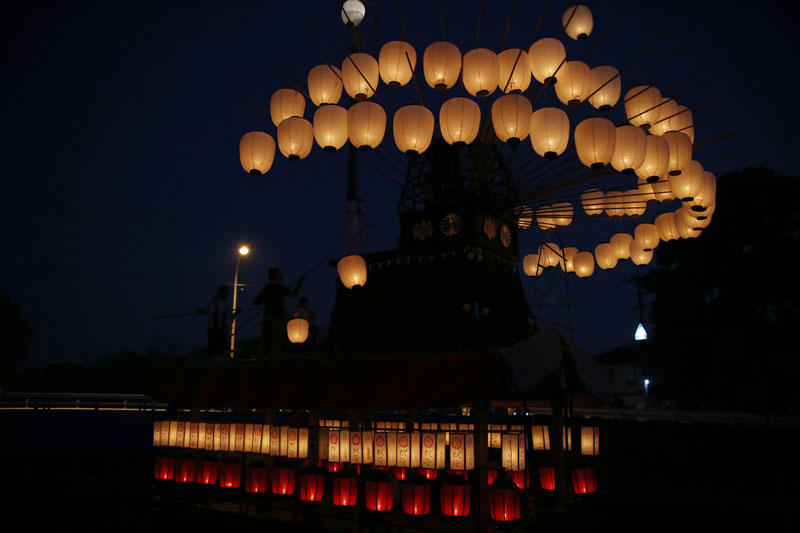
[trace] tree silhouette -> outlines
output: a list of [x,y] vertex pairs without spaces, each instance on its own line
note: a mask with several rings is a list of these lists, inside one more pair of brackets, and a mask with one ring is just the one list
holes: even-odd
[[9,295],[0,290],[0,386],[7,387],[10,382],[12,371],[27,358],[34,331],[33,325],[23,317],[21,308]]

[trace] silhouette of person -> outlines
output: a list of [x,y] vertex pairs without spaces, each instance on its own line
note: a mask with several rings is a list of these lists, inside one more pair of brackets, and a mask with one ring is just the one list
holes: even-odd
[[273,267],[268,270],[269,283],[263,288],[254,301],[254,305],[264,305],[264,313],[261,324],[261,332],[259,346],[257,353],[257,359],[269,358],[276,361],[283,352],[282,348],[286,339],[286,312],[284,298],[286,296],[297,297],[306,275],[301,276],[293,286],[288,288],[282,284],[283,280],[282,274],[279,268]]
[[224,354],[225,349],[230,332],[230,326],[231,310],[228,304],[229,291],[229,287],[225,285],[220,285],[217,289],[215,296],[206,305],[204,309],[208,341],[207,354],[210,356],[220,356]]

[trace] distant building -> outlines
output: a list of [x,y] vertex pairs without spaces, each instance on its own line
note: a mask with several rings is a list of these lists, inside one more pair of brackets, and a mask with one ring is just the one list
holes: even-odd
[[608,375],[608,387],[610,392],[617,400],[617,406],[632,407],[644,407],[645,386],[644,380],[648,378],[644,355],[643,345],[640,341],[631,344],[618,347],[603,353],[595,357],[596,361],[606,367]]

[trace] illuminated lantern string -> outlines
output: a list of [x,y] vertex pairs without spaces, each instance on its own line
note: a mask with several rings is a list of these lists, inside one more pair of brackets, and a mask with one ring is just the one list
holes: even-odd
[[660,239],[658,230],[654,224],[643,223],[636,226],[634,233],[636,242],[642,245],[644,251],[652,251],[658,244]]
[[416,51],[412,45],[403,41],[391,41],[383,45],[380,51],[378,60],[379,64],[380,78],[390,87],[398,87],[406,85],[413,78],[413,70],[416,63]]
[[658,120],[661,110],[659,106],[662,100],[661,94],[657,88],[649,85],[637,86],[629,90],[625,96],[624,105],[627,117],[630,123],[635,126],[647,129]]
[[480,109],[477,103],[468,98],[456,97],[444,102],[440,108],[439,117],[439,123],[442,136],[448,144],[459,146],[472,143],[476,138],[480,128]]
[[361,151],[369,151],[377,147],[381,142],[385,134],[386,126],[386,114],[383,108],[379,104],[372,102],[359,102],[350,107],[347,112],[347,131],[351,143]]
[[574,5],[567,8],[562,17],[562,26],[569,37],[576,40],[582,40],[586,38],[591,34],[593,27],[593,18],[590,9],[584,5]]
[[640,190],[637,188],[628,190],[624,194],[624,204],[625,214],[629,216],[639,216],[645,213],[647,200],[646,196],[640,193]]
[[523,259],[523,270],[526,275],[533,277],[539,276],[545,267],[540,262],[538,254],[527,254]]
[[680,175],[684,167],[691,161],[693,148],[691,141],[687,135],[681,132],[667,132],[661,137],[668,142],[669,148],[669,163],[668,168],[670,176]]
[[636,168],[640,167],[644,163],[647,150],[647,134],[641,129],[631,125],[621,125],[616,128],[615,143],[614,153],[611,162],[613,168],[625,174],[632,174]]
[[605,65],[595,67],[590,70],[589,77],[589,93],[588,97],[590,105],[603,112],[608,111],[616,104],[619,99],[621,92],[621,78],[617,69],[612,66]]
[[570,273],[575,272],[574,259],[575,255],[578,253],[578,249],[574,247],[566,247],[561,250],[564,256],[565,264],[565,272]]
[[343,146],[346,142],[348,138],[347,127],[347,110],[342,107],[335,105],[326,105],[316,110],[313,119],[313,129],[314,137],[318,145],[327,152],[334,152]]
[[616,135],[616,130],[612,121],[598,117],[593,117],[582,121],[576,126],[574,134],[576,151],[582,164],[593,169],[599,169],[609,163],[614,154]]
[[652,183],[666,177],[668,170],[670,158],[669,144],[667,140],[657,135],[645,135],[645,155],[641,164],[635,169],[636,175],[640,178]]
[[672,123],[678,110],[678,104],[673,98],[662,97],[659,114],[660,118],[650,126],[649,133],[660,136],[669,131],[678,131],[677,122],[674,127]]
[[619,191],[609,191],[605,196],[604,203],[606,214],[610,217],[622,216],[626,214],[625,204],[626,206],[625,194]]
[[649,264],[651,261],[654,253],[652,249],[648,251],[644,249],[642,244],[635,240],[630,243],[630,258],[633,263],[639,266]]
[[520,93],[525,91],[529,87],[531,80],[531,74],[527,52],[514,48],[503,50],[497,55],[499,66],[499,74],[498,83],[499,89],[505,93]]
[[572,106],[577,104],[589,94],[589,89],[591,85],[590,76],[590,69],[586,64],[580,61],[566,61],[558,72],[559,81],[555,86],[556,95],[563,104]]
[[519,94],[509,94],[500,97],[493,102],[491,110],[493,128],[498,138],[512,146],[516,146],[528,136],[532,118],[532,107],[529,99]]
[[309,121],[299,117],[289,117],[282,121],[277,127],[278,146],[282,154],[290,160],[296,161],[306,158],[310,153],[314,142],[313,127]]
[[275,141],[269,134],[259,131],[253,131],[242,136],[239,147],[241,165],[245,171],[252,175],[256,176],[264,174],[270,169],[274,161],[275,147]]
[[551,107],[545,107],[537,110],[531,114],[530,136],[532,147],[536,153],[548,159],[554,159],[566,150],[569,139],[569,118],[563,110]]
[[597,264],[601,269],[606,270],[613,269],[617,264],[617,258],[614,254],[610,244],[608,243],[601,243],[595,247],[595,257]]
[[371,98],[378,86],[379,78],[379,66],[377,61],[371,56],[365,53],[357,52],[346,57],[342,65],[342,77],[344,88],[348,95],[359,102]]
[[478,48],[465,53],[463,57],[463,67],[462,80],[465,88],[471,95],[481,97],[487,96],[493,93],[498,87],[499,67],[499,62],[497,56],[493,51],[483,48]]
[[602,214],[605,208],[605,201],[604,194],[601,190],[594,188],[589,188],[581,196],[581,200],[582,206],[586,214],[591,216],[600,215]]
[[704,179],[703,173],[704,171],[702,166],[699,162],[692,160],[686,164],[681,173],[677,175],[669,175],[669,181],[670,187],[677,198],[684,202],[691,202],[694,198],[694,196],[701,193]]
[[544,38],[534,42],[528,50],[528,56],[529,64],[533,77],[541,83],[557,83],[560,72],[559,68],[566,59],[566,53],[563,45],[558,39],[550,38]]
[[655,220],[655,224],[658,231],[660,240],[665,241],[673,240],[678,238],[677,229],[675,223],[674,213],[669,212],[667,213],[663,213],[657,216]]
[[625,233],[618,233],[610,238],[610,244],[615,257],[619,260],[624,260],[630,258],[630,251],[629,247],[631,242],[633,241],[633,237],[629,234]]
[[397,110],[393,119],[393,132],[396,145],[400,151],[409,155],[417,155],[426,151],[430,145],[434,130],[434,117],[432,112],[426,107],[419,105],[408,105]]
[[342,76],[341,70],[337,67],[332,65],[322,64],[314,67],[310,70],[307,79],[308,90],[309,96],[315,105],[320,106],[327,104],[337,104],[340,100],[343,87]]
[[561,265],[563,270],[563,260],[560,248],[557,244],[550,242],[540,245],[538,253],[540,262],[543,266],[547,267]]
[[300,92],[293,89],[284,88],[274,92],[270,100],[270,116],[274,125],[277,127],[284,120],[291,117],[303,117],[305,108],[305,98]]
[[453,87],[457,81],[461,72],[462,62],[462,56],[458,47],[450,42],[442,41],[438,41],[433,43],[427,47],[423,55],[423,69],[425,78],[429,86],[439,91],[447,90]]
[[575,254],[572,261],[575,273],[580,278],[586,278],[591,276],[594,271],[595,262],[593,254],[587,251],[582,251]]

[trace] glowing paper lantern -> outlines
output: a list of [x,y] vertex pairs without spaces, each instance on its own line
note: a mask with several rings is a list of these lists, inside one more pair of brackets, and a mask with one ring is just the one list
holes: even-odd
[[261,175],[267,172],[273,164],[275,151],[275,141],[269,134],[259,131],[253,131],[242,136],[239,147],[241,164],[244,170],[252,175]]
[[525,274],[532,277],[536,277],[541,274],[545,267],[541,263],[538,254],[527,254],[523,259],[523,270]]
[[465,88],[471,95],[480,97],[487,96],[494,92],[498,88],[499,66],[499,62],[497,56],[493,51],[483,48],[478,48],[465,53],[463,57],[463,69],[462,80]]
[[650,126],[649,133],[656,135],[662,135],[669,131],[675,131],[678,129],[671,124],[678,110],[678,104],[674,99],[662,97],[659,113],[659,119]]
[[261,467],[253,467],[245,469],[245,479],[244,484],[245,492],[250,493],[265,493],[267,489],[269,481],[269,472],[267,468]]
[[324,492],[324,483],[325,479],[323,474],[312,470],[307,472],[303,472],[299,474],[299,495],[301,501],[312,502],[318,502],[322,500]]
[[439,123],[442,136],[448,144],[459,145],[469,144],[476,139],[480,126],[480,109],[477,103],[470,99],[459,97],[446,100],[440,108],[439,117]]
[[393,132],[396,145],[401,152],[411,155],[417,155],[423,153],[430,146],[434,129],[434,115],[427,107],[419,105],[408,105],[397,110],[393,119]]
[[277,127],[284,120],[291,117],[303,117],[305,108],[305,99],[301,92],[291,89],[285,88],[277,90],[273,93],[270,99],[270,116],[274,125]]
[[357,52],[346,57],[342,65],[341,71],[344,88],[350,97],[360,102],[370,98],[375,92],[378,86],[379,78],[379,66],[377,61],[371,56],[365,53]]
[[521,471],[525,469],[525,447],[526,445],[524,433],[509,433],[507,432],[502,434],[502,443],[501,447],[502,459],[502,466],[505,470],[512,471]]
[[187,423],[188,430],[188,434],[186,438],[186,447],[193,449],[197,449],[199,441],[199,425],[196,421],[191,423]]
[[692,144],[689,138],[686,134],[679,132],[667,132],[661,137],[669,143],[669,163],[668,167],[670,176],[680,175],[684,167],[691,161],[692,155]]
[[310,70],[307,79],[309,97],[315,105],[320,106],[327,104],[337,104],[340,100],[343,87],[342,74],[339,68],[332,65],[322,64],[314,67]]
[[593,254],[587,251],[575,253],[572,261],[575,273],[578,277],[583,278],[589,277],[593,274],[595,262]]
[[383,139],[386,128],[386,114],[382,107],[378,104],[373,102],[359,102],[350,107],[347,112],[347,132],[351,143],[361,151],[369,151],[377,147]]
[[531,80],[531,76],[528,55],[525,51],[514,48],[503,50],[497,55],[499,66],[499,72],[498,85],[501,91],[508,93],[520,93],[525,91],[529,87]]
[[532,147],[536,153],[548,159],[553,159],[565,151],[569,141],[569,118],[563,110],[551,107],[547,107],[536,110],[531,116],[530,135]]
[[374,438],[373,451],[373,458],[375,466],[388,467],[397,466],[397,433],[394,431],[383,432],[375,432]]
[[653,188],[653,193],[656,201],[665,202],[673,200],[675,196],[671,189],[668,179],[665,178],[651,184]]
[[218,485],[223,488],[239,488],[241,483],[242,465],[233,463],[223,463],[220,465]]
[[514,211],[514,215],[517,219],[517,223],[518,229],[523,230],[530,228],[533,218],[533,212],[531,208],[526,205],[515,207]]
[[390,481],[382,479],[377,479],[373,480],[369,480],[365,482],[365,506],[368,511],[379,512],[386,512],[391,511],[393,503],[393,485]]
[[350,462],[350,445],[349,430],[344,429],[340,430],[335,430],[331,429],[328,433],[328,446],[327,459],[329,463]]
[[669,123],[667,131],[679,131],[686,134],[690,139],[693,144],[694,142],[694,128],[691,110],[685,106],[675,104],[674,112],[669,115],[662,114],[662,117],[670,116]]
[[590,9],[584,5],[574,5],[567,8],[562,17],[562,26],[569,37],[576,40],[583,40],[591,34],[593,27],[593,18]]
[[605,65],[595,67],[590,70],[589,77],[589,91],[587,96],[590,104],[595,108],[603,112],[610,110],[618,102],[621,92],[621,78],[617,69],[612,66]]
[[674,213],[669,212],[667,213],[663,213],[657,216],[655,220],[655,225],[658,231],[660,240],[665,241],[673,240],[678,238],[677,229],[675,223]]
[[576,468],[571,470],[571,478],[573,490],[577,494],[585,494],[597,492],[597,484],[596,473],[593,467],[588,467],[586,468]]
[[580,430],[581,447],[580,448],[582,455],[586,455],[595,456],[599,455],[599,427],[593,426],[582,426]]
[[161,421],[154,421],[153,442],[153,446],[161,446]]
[[174,478],[175,468],[175,459],[170,457],[157,457],[155,461],[155,479],[160,480],[170,480]]
[[229,451],[238,452],[243,452],[244,440],[245,425],[240,423],[232,423],[230,429],[230,435],[231,433]]
[[635,240],[630,243],[630,258],[633,263],[637,265],[644,265],[649,264],[653,256],[653,250],[645,250],[642,244],[639,241]]
[[458,79],[462,65],[462,56],[458,47],[450,42],[442,41],[438,41],[433,43],[427,47],[423,55],[423,69],[425,78],[428,84],[433,88],[440,91],[448,89],[454,86]]
[[362,286],[366,283],[367,277],[367,269],[365,261],[361,256],[355,255],[350,255],[344,257],[337,262],[337,269],[341,282],[346,288],[351,289],[356,286]]
[[675,217],[674,217],[676,229],[679,237],[685,239],[698,237],[701,234],[702,228],[697,228],[695,219],[688,220],[692,217],[686,216],[686,213],[681,209],[680,209],[674,213]]
[[228,451],[230,444],[230,429],[229,424],[214,423],[214,451]]
[[565,264],[565,272],[570,273],[575,271],[575,269],[573,261],[575,256],[578,252],[578,249],[574,247],[566,247],[561,250],[564,256]]
[[342,4],[341,13],[342,21],[349,27],[354,27],[359,25],[365,16],[365,7],[360,0],[347,0]]
[[551,216],[552,214],[552,206],[543,206],[537,209],[536,214],[537,225],[543,230],[552,229],[556,227],[556,223],[555,218]]
[[378,60],[379,66],[380,76],[384,83],[392,87],[399,87],[405,85],[412,79],[414,67],[416,64],[416,51],[412,45],[403,41],[390,41],[383,45],[380,51]]
[[520,515],[520,497],[519,490],[515,484],[506,478],[495,482],[489,489],[490,510],[491,518],[495,521],[503,523],[515,521],[519,519]]
[[563,259],[560,248],[556,243],[548,242],[540,245],[538,252],[540,262],[543,266],[548,267],[560,265],[563,270]]
[[282,121],[277,129],[278,146],[282,154],[290,160],[297,161],[305,158],[310,154],[313,144],[313,126],[309,121],[299,117],[291,117]]
[[571,224],[573,217],[573,206],[568,202],[553,203],[552,210],[554,223],[558,226],[567,226]]
[[421,438],[419,432],[415,431],[413,432],[401,432],[397,434],[396,443],[397,454],[396,463],[398,467],[405,468],[417,468],[420,464],[420,444]]
[[632,174],[636,168],[640,167],[644,163],[647,147],[647,134],[641,129],[631,125],[621,125],[616,128],[616,136],[614,152],[611,162],[613,168],[625,174]]
[[619,191],[609,191],[605,196],[604,203],[606,214],[610,217],[624,216],[626,209],[626,203],[625,194]]
[[271,493],[275,495],[289,495],[293,494],[295,489],[296,475],[295,469],[286,467],[278,467],[273,470],[271,488]]
[[470,515],[471,493],[470,487],[463,479],[456,477],[450,477],[441,485],[441,511],[443,515],[451,517],[461,517]]
[[512,146],[518,145],[522,139],[527,137],[530,129],[532,117],[532,107],[529,99],[519,94],[509,94],[500,97],[493,102],[491,110],[493,128],[500,141],[505,142]]
[[631,242],[633,241],[633,237],[629,234],[625,233],[616,233],[610,240],[610,244],[615,257],[619,260],[629,259],[630,255],[630,251],[629,247]]
[[715,203],[716,197],[716,188],[717,183],[714,174],[704,170],[702,174],[702,183],[700,191],[695,194],[693,198],[687,205],[691,206],[694,211],[702,212],[705,211],[708,206]]
[[358,479],[350,475],[340,475],[333,478],[332,488],[333,504],[340,507],[350,507],[355,506],[357,502],[358,486]]
[[530,470],[526,468],[524,471],[516,472],[509,472],[507,473],[512,482],[516,485],[518,489],[522,490],[527,489],[530,485]]
[[452,433],[450,437],[450,459],[449,463],[451,469],[467,471],[474,469],[474,458],[473,433]]
[[294,318],[296,319],[289,320],[287,324],[287,335],[291,343],[303,343],[307,340],[309,332],[309,325],[308,321],[302,318]]
[[605,201],[604,194],[601,190],[594,188],[589,188],[581,196],[581,200],[582,206],[586,214],[591,216],[600,215],[602,214],[605,208]]
[[334,152],[343,146],[348,138],[348,131],[347,110],[342,107],[335,105],[326,105],[319,108],[315,113],[313,119],[313,131],[314,137],[318,145],[326,152]]
[[544,84],[548,83],[552,84],[558,81],[557,76],[559,69],[566,58],[566,53],[563,45],[558,39],[550,38],[544,38],[534,42],[528,50],[528,56],[529,64],[533,77],[539,82]]
[[350,448],[350,462],[354,464],[371,464],[373,461],[373,432],[368,430],[366,431],[351,431],[349,436]]
[[558,82],[555,86],[556,95],[561,102],[566,105],[574,105],[578,103],[588,95],[591,82],[590,79],[590,70],[587,64],[580,61],[566,61],[558,72]]
[[644,214],[646,210],[646,204],[647,200],[645,195],[641,194],[638,189],[631,189],[625,192],[624,195],[625,214],[629,216],[638,216]]
[[634,232],[636,241],[640,243],[645,251],[650,251],[658,245],[659,239],[659,233],[655,225],[646,223],[637,225]]
[[660,104],[662,100],[661,95],[658,89],[650,85],[637,86],[629,90],[625,96],[624,105],[627,117],[630,123],[635,126],[647,129],[658,120],[661,110]]
[[429,514],[430,510],[431,496],[431,484],[420,481],[411,481],[402,485],[402,498],[403,512],[407,515],[417,516]]
[[196,477],[196,482],[202,485],[216,485],[219,471],[219,463],[215,461],[210,461],[206,460],[200,462],[198,473]]
[[616,135],[616,130],[612,121],[599,117],[582,120],[576,127],[574,134],[576,151],[582,164],[593,169],[599,169],[609,163],[614,154]]
[[445,432],[434,433],[424,432],[421,435],[421,467],[427,469],[441,469],[445,468],[446,452]]
[[670,160],[670,152],[668,140],[656,135],[646,135],[645,140],[646,146],[644,159],[641,165],[634,169],[638,177],[646,180],[651,183],[657,181],[663,177],[666,177]]
[[299,428],[289,427],[287,435],[287,457],[293,459],[304,459],[308,457],[308,428],[304,427]]
[[613,269],[617,264],[617,259],[609,243],[601,243],[595,247],[595,258],[599,267],[604,270]]
[[539,469],[541,489],[548,491],[555,491],[555,472],[553,467],[548,467],[540,466]]
[[702,166],[699,162],[692,160],[686,164],[681,173],[677,175],[669,175],[669,181],[670,187],[677,198],[684,202],[691,202],[697,194],[701,193],[704,179]]

